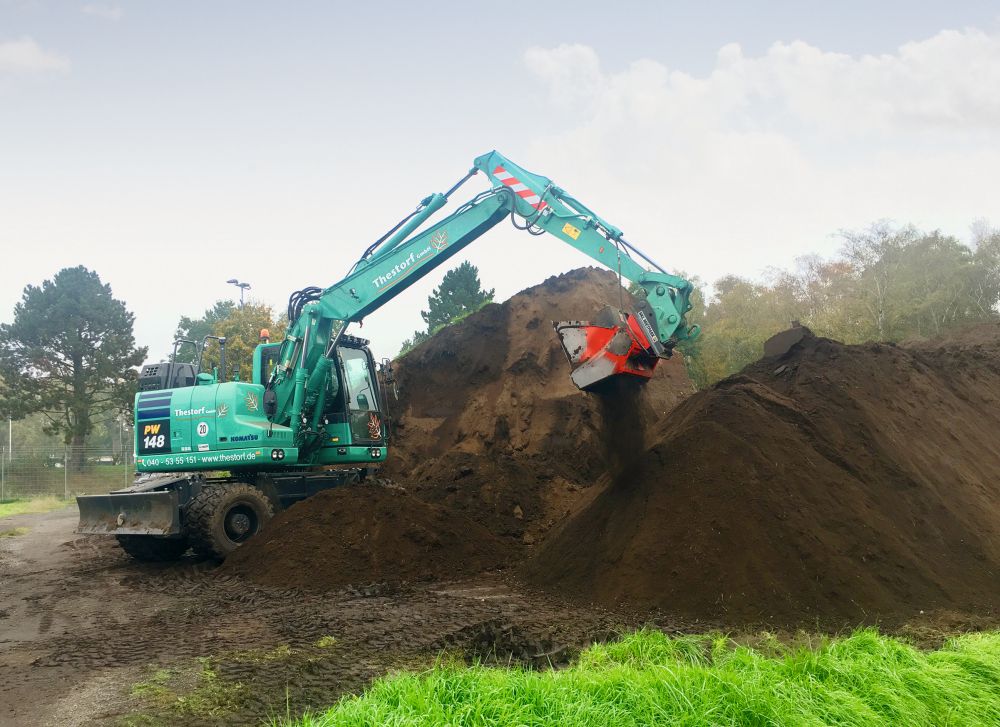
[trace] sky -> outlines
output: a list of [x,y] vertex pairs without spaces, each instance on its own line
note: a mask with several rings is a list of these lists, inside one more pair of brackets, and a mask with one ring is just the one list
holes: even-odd
[[[480,154],[495,148],[527,169],[549,177],[626,233],[627,238],[667,268],[711,282],[728,273],[757,278],[810,252],[833,257],[841,244],[836,233],[886,219],[967,238],[975,219],[1000,220],[1000,9],[996,2],[593,2],[518,4],[463,2],[203,2],[0,0],[0,320],[10,321],[25,284],[39,284],[63,267],[82,264],[96,271],[135,315],[135,338],[158,360],[168,351],[179,316],[196,316],[220,298],[239,298],[231,277],[251,283],[250,297],[283,311],[290,292],[310,285],[329,286],[344,275],[363,249],[430,193],[448,189]],[[451,261],[470,260],[499,299],[591,260],[553,238],[534,238],[503,223]],[[351,330],[372,340],[375,356],[391,356],[422,322],[418,313],[446,270],[438,269]],[[481,174],[462,189],[458,202],[488,186]]]

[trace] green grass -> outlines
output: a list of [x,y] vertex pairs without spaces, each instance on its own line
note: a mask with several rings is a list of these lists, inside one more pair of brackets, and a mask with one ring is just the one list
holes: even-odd
[[755,648],[737,645],[725,637],[706,636],[670,638],[658,632],[638,632],[612,644],[591,646],[571,667],[556,671],[530,671],[518,668],[463,667],[443,663],[426,672],[397,674],[377,681],[363,696],[344,699],[330,710],[289,723],[301,727],[462,725],[497,725],[581,727],[655,725],[763,725],[783,726],[868,725],[1000,725],[1000,632],[965,635],[950,640],[939,650],[926,652],[867,628],[840,640],[824,640],[815,647],[787,647],[771,640]]
[[140,698],[169,703],[176,698],[167,685],[173,676],[173,671],[169,669],[159,668],[150,674],[146,680],[133,684],[130,691],[132,696]]
[[[249,686],[239,682],[228,682],[220,679],[212,659],[200,656],[192,666],[181,668],[150,667],[145,679],[132,685],[129,691],[137,703],[138,711],[124,716],[118,723],[124,727],[155,726],[183,723],[190,718],[215,721],[220,720],[240,709],[248,694]],[[259,652],[267,657],[271,652]]]
[[30,529],[26,527],[17,527],[10,529],[4,530],[0,530],[0,538],[15,537],[24,535],[28,533]]
[[203,657],[199,659],[201,667],[196,688],[188,694],[177,697],[178,711],[182,714],[201,717],[222,717],[239,708],[248,688],[242,682],[230,683],[220,680],[210,659]]
[[22,499],[0,502],[0,519],[16,515],[42,513],[68,506],[74,501],[50,496]]

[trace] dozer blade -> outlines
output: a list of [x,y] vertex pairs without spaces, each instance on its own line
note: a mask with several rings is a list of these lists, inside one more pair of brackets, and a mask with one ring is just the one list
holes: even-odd
[[571,378],[580,389],[586,391],[596,391],[601,389],[603,384],[619,378],[629,378],[643,383],[651,377],[659,358],[647,352],[647,340],[632,316],[626,316],[610,308],[606,308],[598,314],[595,322],[569,321],[553,323],[572,368]]
[[178,496],[176,491],[153,491],[100,495],[77,496],[80,518],[76,533],[93,534],[169,535],[180,532]]

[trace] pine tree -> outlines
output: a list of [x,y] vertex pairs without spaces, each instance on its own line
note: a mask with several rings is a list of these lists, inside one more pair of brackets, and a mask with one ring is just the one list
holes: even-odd
[[40,286],[28,285],[15,309],[13,323],[0,325],[0,334],[5,344],[0,350],[0,380],[4,381],[0,401],[4,412],[17,419],[39,412],[45,416],[47,433],[63,435],[65,444],[75,447],[74,462],[78,467],[82,462],[82,448],[99,417],[110,412],[130,412],[137,378],[136,368],[144,361],[147,349],[136,347],[133,332],[134,317],[120,300],[114,299],[110,286],[102,283],[97,273],[81,267],[63,269]]
[[493,300],[495,289],[484,291],[481,286],[477,267],[467,261],[446,273],[440,287],[436,288],[428,299],[429,310],[420,312],[427,326],[428,333],[432,334],[441,328],[478,310]]

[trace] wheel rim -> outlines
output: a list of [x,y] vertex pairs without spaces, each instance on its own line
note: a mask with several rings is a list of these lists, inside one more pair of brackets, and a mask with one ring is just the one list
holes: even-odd
[[259,530],[260,520],[255,510],[249,505],[241,503],[233,506],[226,512],[223,524],[226,537],[234,543],[242,543],[254,535]]

